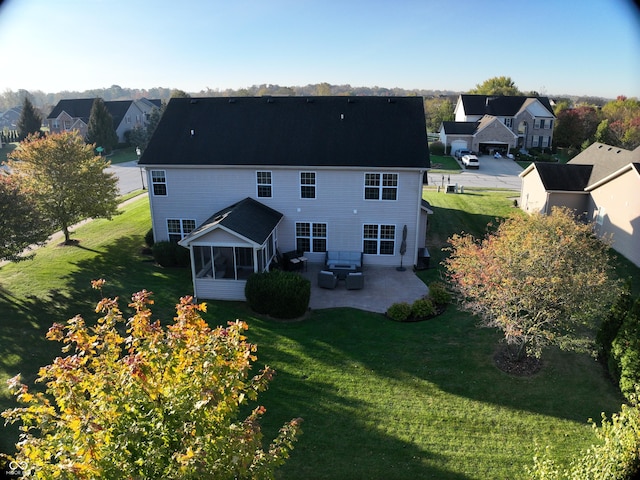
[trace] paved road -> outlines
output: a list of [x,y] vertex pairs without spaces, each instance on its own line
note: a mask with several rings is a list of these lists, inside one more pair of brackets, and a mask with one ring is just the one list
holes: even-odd
[[[143,188],[143,178],[141,174],[141,170],[137,165],[137,160],[129,162],[113,165],[107,170],[115,173],[118,178],[118,184],[120,192],[120,195],[124,195],[133,191]],[[144,187],[147,188],[146,177],[144,179]]]
[[497,188],[515,190],[519,192],[521,189],[521,178],[518,176],[522,169],[517,163],[512,160],[506,158],[496,159],[489,155],[479,156],[480,169],[474,170],[463,170],[458,174],[443,175],[436,173],[429,173],[429,185],[436,185],[457,184],[464,187],[474,187]]

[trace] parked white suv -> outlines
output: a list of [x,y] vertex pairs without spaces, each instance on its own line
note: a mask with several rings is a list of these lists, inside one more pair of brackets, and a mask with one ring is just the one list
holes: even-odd
[[463,164],[465,168],[469,169],[470,168],[475,168],[479,169],[479,161],[476,155],[471,154],[467,154],[467,155],[462,156],[462,164]]

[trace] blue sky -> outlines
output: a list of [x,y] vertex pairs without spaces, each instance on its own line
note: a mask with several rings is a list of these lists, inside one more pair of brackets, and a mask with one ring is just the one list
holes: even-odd
[[0,68],[0,91],[24,89],[51,92],[109,87],[114,84],[130,88],[172,87],[191,92],[210,89],[239,88],[262,84],[298,86],[323,82],[374,87],[467,91],[490,77],[509,76],[522,91],[534,90],[546,95],[590,95],[611,98],[621,95],[640,98],[640,13],[630,0],[345,0],[91,0],[6,0],[0,7],[0,50],[4,62]]

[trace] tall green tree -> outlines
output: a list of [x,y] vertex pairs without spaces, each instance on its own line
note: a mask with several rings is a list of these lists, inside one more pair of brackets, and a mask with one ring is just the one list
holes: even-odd
[[478,315],[484,325],[500,329],[515,359],[521,360],[527,356],[540,356],[544,346],[553,345],[574,350],[591,348],[597,324],[619,293],[620,286],[610,262],[607,245],[594,236],[591,225],[577,222],[573,212],[565,208],[554,208],[551,214],[517,215],[500,224],[496,231],[478,242],[471,235],[455,235],[449,240],[451,253],[445,262],[446,274],[464,309]]
[[53,231],[53,226],[41,214],[29,193],[21,190],[13,175],[0,173],[0,260],[19,261],[31,258],[34,254],[25,253],[31,245],[42,245]]
[[[5,411],[2,415],[10,422],[20,422],[23,433],[15,460],[29,473],[25,478],[95,479],[240,479],[273,479],[274,469],[285,462],[300,431],[301,418],[285,424],[272,442],[264,448],[259,421],[266,409],[256,405],[251,411],[245,406],[255,404],[259,392],[264,391],[275,372],[271,369],[253,370],[256,348],[244,335],[247,325],[241,321],[229,322],[227,327],[210,328],[200,315],[207,305],[194,303],[190,296],[180,299],[173,322],[165,326],[152,318],[150,292],[142,291],[133,295],[130,305],[135,313],[126,322],[115,299],[102,299],[95,310],[104,315],[90,328],[79,315],[65,324],[54,323],[47,335],[48,340],[63,342],[66,356],[56,358],[52,364],[41,369],[37,381],[45,385],[45,391],[32,392],[15,377],[10,386],[22,407]],[[98,280],[91,283],[98,289],[105,282]],[[251,412],[242,419],[241,410]]]
[[97,218],[110,218],[117,213],[117,203],[118,189],[116,176],[106,171],[109,164],[103,157],[96,156],[91,145],[86,144],[76,131],[48,135],[41,138],[31,136],[21,143],[20,147],[10,154],[8,164],[16,181],[22,190],[28,192],[30,197],[45,218],[63,231],[66,244],[70,243],[70,227],[77,222],[88,217]]
[[604,136],[609,139],[610,144],[627,149],[632,150],[640,145],[640,101],[635,98],[628,98],[620,95],[616,100],[609,102],[602,107],[601,113],[603,118],[608,121],[607,126],[607,130]]
[[108,110],[104,101],[100,98],[96,98],[93,103],[90,114],[87,130],[86,141],[90,144],[95,144],[96,147],[102,147],[108,155],[117,146],[118,138],[114,126],[112,117]]
[[427,128],[428,132],[436,132],[439,130],[440,126],[443,121],[454,121],[454,106],[450,100],[446,98],[432,98],[430,99],[425,99],[424,104]]
[[499,77],[493,77],[485,81],[481,84],[477,84],[474,89],[470,90],[469,94],[489,95],[506,96],[518,96],[522,94],[516,86],[511,77],[501,76]]
[[33,105],[29,98],[25,96],[22,107],[22,110],[17,124],[18,134],[21,141],[31,134],[40,134],[42,125],[42,117],[40,113]]

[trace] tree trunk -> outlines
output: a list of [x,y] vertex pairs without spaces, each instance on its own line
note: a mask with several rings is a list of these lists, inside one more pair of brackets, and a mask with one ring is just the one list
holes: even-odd
[[63,225],[63,228],[62,228],[64,235],[65,239],[64,244],[67,245],[71,244],[70,233],[67,225]]

